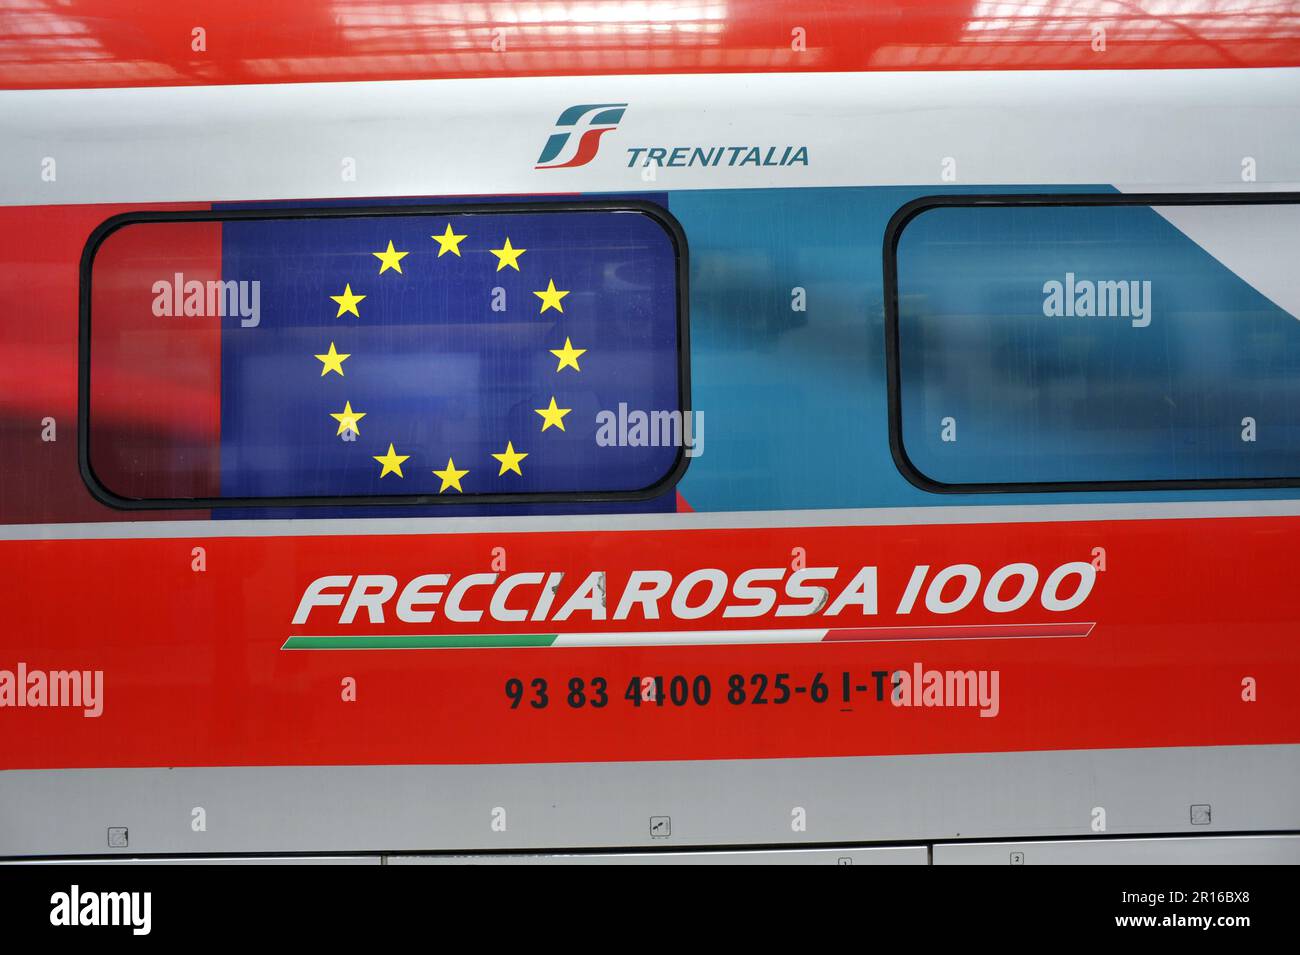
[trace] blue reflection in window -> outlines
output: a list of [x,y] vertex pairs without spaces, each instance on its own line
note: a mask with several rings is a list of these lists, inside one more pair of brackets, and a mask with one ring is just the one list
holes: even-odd
[[1300,478],[1300,323],[1193,241],[1152,207],[1106,206],[943,207],[923,211],[902,230],[897,251],[902,438],[907,455],[923,476],[941,484],[987,484]]

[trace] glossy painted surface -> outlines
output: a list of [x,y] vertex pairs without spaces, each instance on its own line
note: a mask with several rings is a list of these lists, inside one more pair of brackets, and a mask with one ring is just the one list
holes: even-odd
[[[0,672],[102,673],[101,706],[34,693],[0,712],[8,812],[0,812],[0,852],[88,852],[102,845],[104,826],[130,824],[147,852],[192,850],[191,806],[214,813],[208,851],[608,845],[648,843],[646,817],[671,812],[678,837],[697,844],[1086,834],[1100,804],[1122,832],[1183,832],[1189,804],[1214,802],[1216,828],[1294,829],[1299,716],[1287,691],[1299,678],[1291,565],[1300,507],[1289,490],[1263,490],[940,497],[907,483],[888,455],[880,247],[886,222],[905,201],[944,191],[1293,188],[1297,71],[1246,68],[1300,64],[1300,27],[1294,5],[1176,0],[1149,13],[1107,4],[867,3],[605,3],[222,5],[174,10],[127,4],[5,5],[0,81],[7,138],[0,152],[0,283],[14,290],[0,321],[0,576],[10,587]],[[108,216],[154,204],[622,193],[660,191],[691,242],[691,379],[710,445],[682,482],[677,513],[535,515],[212,520],[207,511],[122,512],[93,500],[76,458],[78,260],[90,232]],[[998,676],[998,703],[893,706],[883,682],[922,669]],[[126,422],[176,415],[212,432],[203,414],[159,405],[205,381],[159,364],[118,394]],[[707,149],[776,157],[802,146],[804,162],[637,163]],[[1094,584],[1077,603],[1044,599],[1064,567]],[[554,148],[565,115],[595,102],[594,127]],[[510,836],[488,831],[485,808],[510,804]],[[667,575],[674,589],[647,603],[624,595]],[[738,595],[737,581],[755,570],[776,586]],[[789,806],[809,806],[814,829],[792,831]],[[1229,241],[1211,253],[1233,271],[1243,248]],[[156,279],[124,269],[133,294],[146,297]],[[447,77],[468,83],[312,83]]]
[[[102,713],[89,719],[79,707],[26,706],[2,711],[9,737],[0,768],[412,764],[493,764],[963,753],[1293,743],[1300,739],[1300,714],[1285,689],[1299,681],[1290,556],[1300,518],[1016,524],[412,535],[32,541],[0,541],[0,575],[22,583],[0,642],[0,662],[23,661],[30,670],[103,670]],[[496,648],[402,649],[282,649],[290,636],[370,637],[458,633],[471,635],[721,630],[982,625],[1006,628],[1002,639],[904,638],[777,645],[561,646],[522,642]],[[1047,571],[1088,557],[1097,546],[1107,549],[1110,563],[1078,606],[1055,611],[1036,595],[1017,610],[990,613],[979,596],[961,609],[944,609],[931,593],[958,607],[959,578],[908,605],[904,596],[917,564],[937,569],[969,560],[986,571],[1024,560]],[[391,575],[400,589],[425,574],[449,574],[445,585],[427,578],[420,623],[392,595],[375,612],[301,600],[310,583],[324,576]],[[917,689],[907,706],[891,706],[891,673],[997,670],[997,695],[940,705]],[[863,566],[878,567],[877,610],[793,596],[788,560],[799,549],[808,554],[810,577],[840,596]],[[732,592],[712,603],[708,583],[682,583],[699,568],[717,568],[734,584],[747,568],[771,568],[776,608]],[[667,572],[675,587],[647,605],[629,598],[634,570]],[[1098,623],[1086,637],[1013,638],[1015,624]],[[522,579],[505,595],[509,575],[563,573],[554,594]],[[1242,703],[1242,679],[1249,675],[1262,689],[1257,703]],[[654,700],[638,699],[646,677],[664,682]],[[506,571],[488,573],[497,547],[506,554]],[[1077,575],[1058,589],[1066,601],[1081,589]],[[192,570],[194,546],[205,548],[206,571]],[[356,701],[339,692],[344,678],[356,680]],[[523,697],[511,698],[511,679],[522,681]],[[349,592],[348,582],[335,578],[333,594]],[[456,599],[452,587],[479,575]]]
[[[127,0],[74,0],[57,4],[28,0],[5,0],[0,6],[0,89],[197,85],[358,80],[657,73],[822,71],[1262,67],[1300,64],[1300,9],[1293,3],[1264,0],[1174,0],[1168,3],[1118,4],[1098,0],[1015,3],[992,0],[912,0],[870,3],[853,0],[797,4],[768,0],[542,0],[534,2],[415,2],[411,0],[290,0],[272,5],[256,0],[218,0],[170,5]],[[1105,29],[1105,51],[1094,49],[1098,27]]]

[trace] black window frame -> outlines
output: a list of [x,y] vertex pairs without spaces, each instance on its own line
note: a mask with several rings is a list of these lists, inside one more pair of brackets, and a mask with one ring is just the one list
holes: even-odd
[[90,460],[90,363],[92,279],[95,255],[108,237],[126,226],[153,223],[246,221],[253,220],[406,217],[426,215],[432,217],[513,214],[558,214],[580,212],[632,212],[647,216],[663,229],[673,246],[675,261],[679,409],[683,416],[690,414],[689,255],[685,232],[676,218],[662,205],[637,199],[592,199],[588,200],[475,202],[434,204],[393,204],[378,206],[311,206],[173,211],[132,211],[109,217],[91,232],[80,259],[78,367],[78,460],[81,477],[94,499],[118,510],[198,510],[236,508],[431,506],[639,502],[654,499],[674,489],[686,472],[690,459],[680,445],[671,468],[652,485],[635,490],[504,493],[361,495],[190,498],[136,498],[119,495],[97,477]]
[[898,470],[909,483],[929,493],[956,494],[1260,489],[1300,487],[1300,477],[1167,479],[1096,481],[949,483],[934,480],[916,467],[907,454],[902,433],[901,378],[897,259],[898,245],[905,227],[925,212],[941,208],[1150,206],[1300,205],[1300,192],[1194,193],[1168,193],[956,194],[923,196],[906,203],[895,212],[886,226],[883,248],[884,321],[888,411],[888,435],[891,455]]

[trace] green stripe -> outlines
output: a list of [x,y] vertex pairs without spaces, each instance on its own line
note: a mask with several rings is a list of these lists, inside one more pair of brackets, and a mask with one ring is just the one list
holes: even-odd
[[408,649],[540,647],[549,646],[555,642],[558,634],[510,634],[506,635],[430,635],[290,636],[282,646],[283,650],[301,649],[314,650],[363,649]]

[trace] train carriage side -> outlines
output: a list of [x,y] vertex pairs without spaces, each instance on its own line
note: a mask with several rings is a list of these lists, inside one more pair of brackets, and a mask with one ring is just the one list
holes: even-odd
[[99,54],[34,46],[0,64],[0,288],[0,575],[9,619],[0,631],[0,857],[256,854],[410,858],[508,850],[541,858],[552,849],[704,860],[719,847],[778,861],[1300,860],[1300,659],[1291,557],[1300,527],[1300,15],[1232,16],[1192,2],[1177,29],[1138,12],[1087,23],[1051,11],[994,17],[975,7],[900,3],[890,16],[835,3],[804,19],[754,2],[658,10],[614,2],[547,24],[497,24],[490,9],[408,29],[414,59],[358,5],[352,32],[292,3],[254,38],[214,7],[211,50],[172,49],[168,14],[124,44],[123,21],[76,21]]

